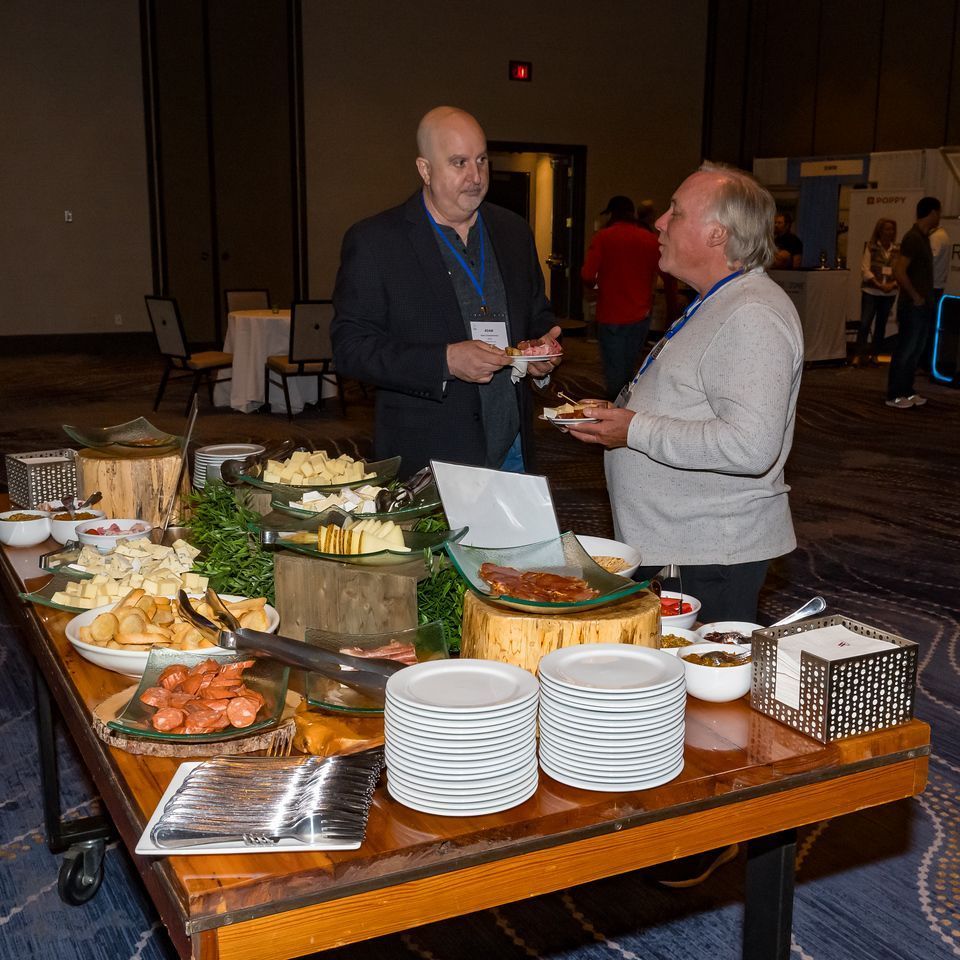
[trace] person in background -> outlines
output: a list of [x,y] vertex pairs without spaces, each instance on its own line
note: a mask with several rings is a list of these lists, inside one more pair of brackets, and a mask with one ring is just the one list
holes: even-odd
[[635,363],[649,332],[655,284],[658,272],[659,250],[656,235],[638,226],[635,219],[633,202],[627,196],[613,196],[602,213],[610,215],[607,225],[594,235],[580,271],[584,284],[597,290],[596,321],[608,399],[614,399],[635,369]]
[[[651,579],[666,564],[679,564],[684,590],[701,600],[700,619],[757,621],[759,593],[771,559],[789,552],[796,546],[783,468],[791,450],[803,360],[802,331],[796,309],[783,289],[763,272],[773,256],[774,201],[770,193],[745,172],[707,163],[678,186],[667,212],[658,219],[660,268],[693,287],[698,296],[646,359],[613,408],[586,407],[600,422],[569,429],[575,438],[606,447],[605,466],[616,537],[642,550],[645,565],[634,576]],[[652,878],[667,886],[688,888],[737,855],[735,845],[676,860],[648,872]]]
[[636,217],[638,225],[654,234],[658,233],[656,232],[655,222],[657,218],[655,205],[652,200],[647,199],[640,202],[637,206]]
[[[862,284],[861,315],[852,366],[878,366],[877,357],[884,339],[886,326],[891,309],[897,294],[897,284],[893,277],[893,267],[900,248],[896,243],[897,224],[893,219],[879,218],[871,237],[865,246],[861,266]],[[873,324],[873,336],[869,346],[867,341]]]
[[803,245],[801,240],[792,232],[793,218],[789,212],[778,212],[774,219],[774,243],[776,250],[772,266],[773,269],[799,269],[802,261]]
[[[417,167],[423,186],[403,204],[352,226],[345,234],[333,298],[332,339],[335,365],[340,375],[376,385],[374,452],[376,459],[401,455],[401,477],[410,476],[434,458],[519,472],[532,465],[531,392],[511,377],[512,358],[503,348],[521,341],[561,335],[544,292],[544,279],[531,231],[526,221],[508,210],[483,202],[490,182],[485,132],[470,114],[452,107],[439,107],[424,115],[417,130]],[[543,383],[559,360],[528,361],[526,371]]]
[[929,235],[939,226],[941,204],[937,198],[928,196],[917,201],[916,222],[903,237],[892,275],[900,288],[897,316],[899,330],[889,370],[886,405],[899,410],[925,405],[927,399],[914,392],[914,378],[932,328],[934,315],[934,288],[933,261]]
[[[934,289],[933,294],[933,321],[935,326],[940,302],[943,297],[949,278],[950,261],[952,246],[949,234],[942,225],[938,225],[931,233],[929,237],[933,262]],[[929,373],[933,368],[933,357],[934,339],[932,335],[928,337],[928,344],[921,362],[921,368]]]

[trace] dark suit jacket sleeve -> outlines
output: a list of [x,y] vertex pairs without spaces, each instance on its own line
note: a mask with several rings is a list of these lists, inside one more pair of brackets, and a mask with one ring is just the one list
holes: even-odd
[[363,221],[350,228],[344,237],[334,295],[335,313],[332,336],[336,368],[341,375],[371,383],[384,388],[435,401],[442,400],[446,350],[446,343],[426,343],[404,338],[403,327],[391,319],[391,299],[385,274],[395,255],[388,238],[374,221]]

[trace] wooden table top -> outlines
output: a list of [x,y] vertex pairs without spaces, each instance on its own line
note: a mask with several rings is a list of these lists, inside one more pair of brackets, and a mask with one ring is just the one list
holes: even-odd
[[[687,699],[684,771],[665,786],[632,793],[595,793],[562,785],[541,772],[539,790],[528,802],[501,814],[452,818],[417,813],[392,800],[381,785],[373,801],[365,843],[357,851],[133,858],[182,956],[242,959],[288,957],[369,938],[786,829],[919,793],[926,782],[929,728],[920,721],[824,745],[751,709],[747,698],[723,705]],[[24,604],[24,635],[130,854],[181,760],[131,755],[100,743],[89,724],[92,710],[107,697],[130,685],[130,679],[94,666],[74,652],[63,631],[71,615],[38,605]],[[52,541],[35,548],[6,549],[0,554],[1,584],[9,595],[45,582],[36,559],[54,546]]]

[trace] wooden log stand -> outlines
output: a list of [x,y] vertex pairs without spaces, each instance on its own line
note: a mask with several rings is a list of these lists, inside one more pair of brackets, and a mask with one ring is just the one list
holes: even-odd
[[[84,449],[78,452],[76,460],[78,497],[82,499],[99,490],[104,496],[98,508],[104,510],[107,517],[116,519],[139,518],[156,525],[161,524],[175,486],[180,466],[180,450],[152,453],[118,449]],[[189,480],[184,470],[172,515],[174,521],[182,515],[186,497],[189,493]]]
[[562,615],[551,613],[528,613],[502,607],[482,599],[472,592],[465,594],[461,656],[468,658],[490,659],[515,664],[535,674],[542,656],[558,648],[587,643],[630,643],[658,649],[660,633],[660,599],[650,591],[643,591],[619,603]]

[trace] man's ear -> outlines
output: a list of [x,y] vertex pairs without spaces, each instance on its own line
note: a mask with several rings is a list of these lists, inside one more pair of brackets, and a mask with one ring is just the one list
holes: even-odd
[[713,222],[710,226],[707,233],[707,245],[711,247],[722,246],[727,242],[729,236],[726,227],[717,222]]
[[430,180],[430,163],[425,157],[418,157],[416,160],[416,164],[418,172],[424,184],[429,186]]

